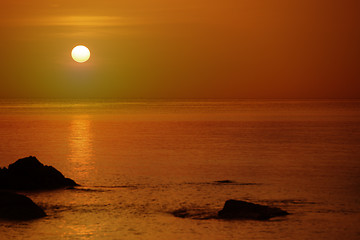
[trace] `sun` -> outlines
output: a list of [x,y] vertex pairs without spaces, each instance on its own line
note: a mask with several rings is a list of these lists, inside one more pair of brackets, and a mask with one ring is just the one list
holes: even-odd
[[86,46],[80,45],[78,45],[72,49],[71,55],[74,61],[75,61],[79,63],[83,63],[87,61],[90,57],[90,51]]

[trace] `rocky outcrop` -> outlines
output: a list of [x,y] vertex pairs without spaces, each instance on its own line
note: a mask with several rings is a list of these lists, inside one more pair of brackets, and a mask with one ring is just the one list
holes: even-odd
[[279,208],[266,206],[264,205],[256,204],[244,201],[236,200],[227,200],[224,205],[223,209],[218,212],[218,218],[225,219],[244,219],[263,220],[267,220],[274,217],[288,215],[289,213]]
[[23,195],[18,194],[11,192],[4,191],[0,191],[0,218],[8,220],[29,220],[39,218],[46,216],[45,212],[29,198]]
[[4,168],[0,169],[0,189],[23,190],[41,190],[52,189],[77,186],[76,182],[71,179],[65,178],[63,174],[53,167],[44,165],[36,159],[36,157],[31,156],[17,160],[15,163],[9,165],[8,168]]

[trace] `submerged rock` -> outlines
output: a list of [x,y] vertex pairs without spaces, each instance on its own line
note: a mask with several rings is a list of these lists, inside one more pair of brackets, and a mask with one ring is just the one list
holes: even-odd
[[29,198],[23,195],[18,194],[11,192],[4,191],[0,191],[0,218],[10,220],[29,220],[44,217],[46,216],[45,212]]
[[224,205],[223,209],[218,212],[218,217],[222,219],[246,219],[263,220],[267,220],[273,217],[282,216],[288,215],[289,213],[279,208],[266,206],[264,205],[256,204],[244,201],[236,200],[227,200]]
[[36,159],[36,157],[31,156],[17,160],[15,163],[9,165],[8,168],[4,168],[0,169],[0,189],[25,190],[36,190],[53,189],[67,187],[77,186],[76,182],[71,179],[63,177],[63,174],[53,167],[44,165]]
[[229,184],[236,183],[234,181],[230,180],[217,180],[219,181],[215,181],[215,183],[222,184]]

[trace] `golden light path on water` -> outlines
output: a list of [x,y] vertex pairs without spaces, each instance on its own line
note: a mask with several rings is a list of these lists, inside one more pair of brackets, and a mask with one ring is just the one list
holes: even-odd
[[73,164],[75,168],[74,170],[77,174],[79,178],[82,178],[89,174],[89,170],[94,168],[92,157],[93,157],[92,142],[91,125],[91,121],[88,115],[76,115],[71,122],[70,127],[70,133],[69,140],[70,150],[69,161]]
[[[28,103],[24,100],[16,103],[0,102],[0,167],[6,167],[18,158],[34,155],[44,164],[53,166],[82,186],[75,189],[61,189],[54,191],[26,192],[27,196],[45,209],[47,217],[29,222],[0,221],[0,239],[185,239],[233,240],[242,239],[359,239],[358,220],[360,215],[359,200],[360,116],[360,101],[308,100],[246,100],[218,102],[114,102],[76,103],[68,102],[40,102]],[[239,199],[283,208],[292,214],[284,218],[267,221],[223,221],[219,219],[196,219],[216,214],[228,199]],[[190,211],[189,217],[183,218],[175,217],[173,213],[178,210]],[[219,184],[218,180],[230,180],[234,183]]]

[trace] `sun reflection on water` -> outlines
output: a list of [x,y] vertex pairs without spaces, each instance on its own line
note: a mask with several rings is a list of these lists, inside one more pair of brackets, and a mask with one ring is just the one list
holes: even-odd
[[70,124],[70,134],[69,138],[70,152],[69,158],[70,162],[74,165],[74,169],[79,177],[84,177],[89,174],[89,170],[94,169],[93,163],[92,156],[93,158],[92,142],[91,125],[91,121],[88,115],[79,115],[72,120]]

